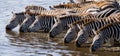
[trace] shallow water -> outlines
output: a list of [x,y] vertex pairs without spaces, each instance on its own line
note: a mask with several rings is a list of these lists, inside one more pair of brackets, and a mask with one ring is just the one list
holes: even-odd
[[75,44],[73,42],[69,44],[65,44],[63,43],[63,39],[61,35],[60,34],[59,38],[50,39],[47,35],[49,34],[46,33],[21,33],[18,31],[19,27],[19,26],[11,31],[6,31],[5,28],[6,24],[9,22],[11,17],[12,17],[12,13],[11,13],[12,11],[17,12],[19,12],[24,11],[24,7],[27,5],[40,5],[48,9],[50,8],[47,8],[51,5],[60,4],[58,3],[67,2],[64,0],[0,0],[0,13],[1,11],[0,16],[0,56],[120,56],[120,50],[117,51],[119,52],[116,52],[100,50],[94,53],[91,53],[89,50],[89,45],[79,48],[75,47]]

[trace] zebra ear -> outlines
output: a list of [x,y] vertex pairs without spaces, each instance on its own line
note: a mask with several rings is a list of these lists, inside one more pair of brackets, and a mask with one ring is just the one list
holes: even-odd
[[10,13],[15,14],[13,11]]
[[48,7],[52,10],[53,10],[55,9],[51,6]]
[[27,12],[25,15],[26,17],[30,17],[30,16]]
[[65,4],[65,2],[62,3]]
[[97,35],[97,33],[93,28],[92,30],[95,35]]

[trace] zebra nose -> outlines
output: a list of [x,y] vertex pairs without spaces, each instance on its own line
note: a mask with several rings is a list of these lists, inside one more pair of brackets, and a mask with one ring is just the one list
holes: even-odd
[[65,39],[64,39],[64,43],[70,43]]
[[6,26],[6,30],[13,30],[8,26]]
[[30,28],[29,27],[28,32],[35,32]]
[[27,30],[21,29],[18,31],[23,32],[27,32]]
[[78,40],[77,40],[75,45],[77,46],[75,47],[81,47],[81,46]]
[[90,49],[91,52],[95,52],[96,50],[94,46],[93,48],[93,44]]
[[54,38],[54,37],[50,32],[49,36],[50,38]]

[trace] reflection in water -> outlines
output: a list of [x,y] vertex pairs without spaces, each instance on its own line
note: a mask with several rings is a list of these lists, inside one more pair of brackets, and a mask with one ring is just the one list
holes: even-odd
[[88,46],[88,47],[82,46],[84,47],[79,48],[75,47],[74,43],[64,44],[63,42],[63,38],[56,38],[50,39],[47,35],[49,34],[45,33],[19,33],[12,31],[6,31],[6,32],[8,36],[8,38],[10,41],[11,46],[22,47],[24,47],[23,50],[17,51],[19,52],[27,54],[29,54],[33,53],[37,55],[46,55],[53,56],[51,55],[64,56],[95,56],[99,55],[101,56],[105,55],[103,56],[115,55],[115,56],[120,54],[120,52],[112,52],[104,51],[103,53],[103,50],[99,50],[99,52],[91,53],[89,52],[89,46],[88,45],[85,46]]
[[[98,52],[94,53],[93,54],[89,53],[89,47],[86,47],[76,48],[74,44],[72,43],[68,44],[64,44],[62,38],[60,38],[48,39],[50,38],[46,36],[49,34],[45,33],[17,33],[13,31],[6,31],[6,33],[10,36],[12,37],[8,37],[10,41],[12,46],[23,47],[29,48],[27,49],[23,50],[25,51],[21,51],[19,52],[29,53],[33,53],[41,55],[56,55],[60,54],[58,55],[63,56],[69,55],[68,56],[72,55],[79,56],[88,56],[93,55],[97,56],[95,54],[103,55],[107,55],[112,54],[110,55],[117,55],[120,53],[118,52],[116,53],[112,52],[108,52],[107,53],[110,53],[108,54],[106,54],[106,52],[104,52],[103,54],[103,51]],[[32,51],[28,50],[30,48]],[[33,51],[34,49],[37,51]],[[81,51],[83,52],[80,52]]]
[[[109,50],[107,51],[102,49],[94,53],[90,53],[89,50],[89,45],[86,45],[80,48],[75,47],[75,46],[74,42],[68,44],[64,44],[63,41],[63,37],[64,33],[60,34],[62,35],[56,36],[59,38],[55,38],[51,39],[49,38],[47,33],[41,33],[37,32],[33,33],[22,33],[15,31],[10,31],[6,30],[6,34],[3,33],[5,29],[6,28],[2,26],[5,26],[7,24],[10,19],[10,18],[12,15],[11,16],[11,11],[17,12],[18,10],[19,12],[23,11],[25,6],[28,5],[32,4],[36,5],[40,5],[48,9],[49,7],[50,6],[61,3],[66,1],[68,0],[46,0],[48,1],[44,0],[8,0],[10,1],[6,0],[1,0],[0,3],[1,4],[0,8],[1,8],[0,10],[1,14],[0,19],[1,17],[0,23],[1,21],[0,28],[1,29],[0,32],[1,32],[0,35],[3,35],[1,36],[0,37],[0,56],[120,56],[120,47],[113,48],[113,50],[117,49],[117,52],[115,52],[109,51],[110,47],[102,47],[106,49]],[[10,15],[10,16],[6,16],[6,15]],[[20,4],[18,3],[23,2]]]
[[[67,56],[73,55],[77,56],[76,55],[80,56],[81,55],[86,55],[84,53],[80,52],[79,53],[79,49],[77,50],[73,43],[68,44],[64,44],[62,38],[60,38],[48,39],[50,38],[46,36],[49,34],[45,33],[17,33],[13,31],[6,31],[6,33],[10,36],[12,36],[7,38],[10,40],[12,46],[22,47],[33,48],[31,49],[35,49],[38,51],[35,53],[40,54],[49,55],[47,54],[52,55],[58,55],[59,54],[61,56],[61,55],[64,56],[69,55]],[[26,54],[27,50],[27,49],[21,52],[25,52]],[[33,50],[32,52],[29,53],[32,53],[33,52],[34,54]],[[42,52],[43,51],[45,52]]]

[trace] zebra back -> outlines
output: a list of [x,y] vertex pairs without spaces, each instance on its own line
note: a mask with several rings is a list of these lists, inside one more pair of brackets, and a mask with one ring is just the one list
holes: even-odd
[[50,6],[51,9],[58,9],[62,8],[66,9],[79,8],[92,4],[96,3],[98,2],[92,1],[86,1],[88,2],[76,3],[71,3],[63,4],[55,5],[52,7]]
[[68,3],[66,4],[62,4],[51,6],[53,7],[50,6],[51,9],[58,9],[62,8],[67,9],[76,8],[80,8],[81,7],[79,3],[77,4]]
[[62,15],[63,13],[63,15],[67,13],[67,11],[71,11],[69,10],[65,10],[67,9],[63,10],[41,10],[43,11],[39,10],[30,10],[31,13],[39,14],[43,14],[52,15]]
[[98,34],[102,31],[103,31],[108,28],[115,25],[120,25],[120,21],[116,21],[118,22],[114,22],[104,26],[100,28],[96,31],[96,34]]
[[36,10],[47,10],[47,9],[41,6],[31,5],[29,5],[25,7],[25,11]]
[[109,7],[116,8],[120,7],[119,6],[119,3],[114,1],[101,1],[97,3],[99,4],[98,5],[101,10],[103,10]]

